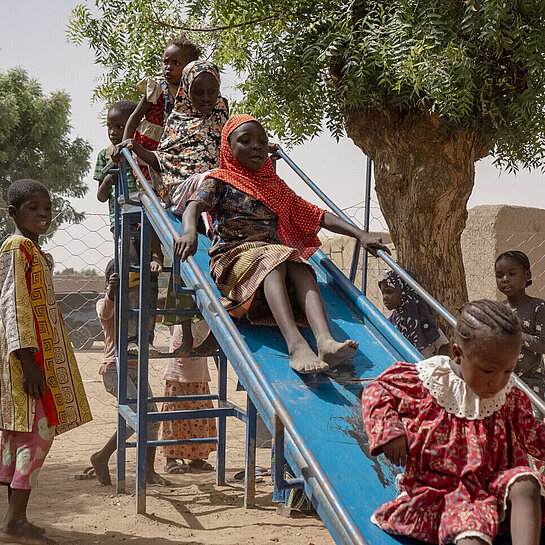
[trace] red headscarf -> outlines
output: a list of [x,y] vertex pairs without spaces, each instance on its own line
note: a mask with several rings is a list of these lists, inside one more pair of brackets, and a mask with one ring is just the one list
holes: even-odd
[[321,244],[317,234],[320,228],[321,219],[325,211],[301,198],[275,173],[272,161],[269,157],[263,166],[257,171],[252,171],[245,168],[234,158],[228,140],[231,133],[241,125],[248,122],[258,122],[255,118],[246,114],[238,114],[231,117],[223,128],[221,139],[220,168],[210,172],[206,177],[212,177],[223,181],[260,201],[278,215],[278,233],[283,243],[287,246],[298,249],[304,258],[308,258],[319,248]]

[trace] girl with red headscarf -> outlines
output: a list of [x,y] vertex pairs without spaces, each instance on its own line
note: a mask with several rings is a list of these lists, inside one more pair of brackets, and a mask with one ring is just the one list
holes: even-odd
[[[175,242],[174,251],[183,261],[197,250],[197,223],[202,212],[208,212],[211,218],[211,275],[223,296],[222,303],[231,315],[239,318],[244,316],[253,324],[278,325],[287,343],[291,367],[301,373],[321,372],[351,358],[359,344],[352,340],[337,342],[332,338],[314,271],[306,260],[321,245],[317,233],[321,227],[337,233],[354,237],[372,254],[378,249],[388,250],[380,240],[299,197],[276,174],[268,154],[268,139],[264,129],[253,117],[244,114],[231,117],[222,131],[220,168],[212,171],[190,197],[183,216],[183,236]],[[314,353],[298,329],[299,325],[310,326],[316,338],[318,354]]]

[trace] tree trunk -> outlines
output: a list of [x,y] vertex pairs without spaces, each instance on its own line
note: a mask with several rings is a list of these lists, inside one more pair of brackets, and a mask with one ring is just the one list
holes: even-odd
[[460,240],[467,218],[467,202],[474,184],[474,162],[489,152],[479,132],[467,131],[451,134],[442,129],[438,117],[415,110],[407,112],[384,108],[355,110],[348,118],[346,124],[347,133],[361,150],[374,161],[375,186],[381,209],[390,230],[400,265],[414,273],[418,281],[442,304],[452,312],[468,300]]

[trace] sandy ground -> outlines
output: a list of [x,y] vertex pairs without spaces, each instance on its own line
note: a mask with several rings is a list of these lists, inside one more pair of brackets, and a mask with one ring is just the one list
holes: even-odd
[[[330,545],[334,542],[319,518],[287,519],[276,515],[272,497],[273,488],[268,477],[256,486],[256,509],[243,508],[243,486],[238,483],[215,487],[215,472],[168,475],[173,484],[166,487],[148,486],[147,515],[136,515],[134,492],[135,478],[134,449],[129,449],[127,469],[127,495],[116,495],[115,486],[103,487],[94,480],[75,480],[73,475],[89,465],[89,456],[101,447],[115,431],[116,414],[115,399],[106,393],[97,372],[101,354],[101,344],[97,343],[92,350],[76,353],[93,413],[93,422],[56,438],[51,451],[41,472],[39,485],[32,493],[28,510],[29,521],[46,527],[48,536],[63,544],[155,544],[219,545],[250,544]],[[244,425],[231,417],[228,421],[227,448],[227,477],[244,468]],[[165,359],[151,362],[150,381],[155,395],[162,393],[161,376]],[[235,391],[236,377],[230,368],[228,390],[230,400],[245,407],[245,393]],[[261,448],[257,453],[257,464],[266,467],[270,467],[270,450]],[[167,340],[161,327],[157,346],[166,348]],[[155,469],[163,475],[164,459],[158,454]],[[211,390],[215,391],[216,372],[211,362]],[[112,479],[115,475],[115,454],[110,463]],[[215,466],[215,455],[211,454],[209,461]],[[6,500],[2,497],[1,508],[5,510]]]

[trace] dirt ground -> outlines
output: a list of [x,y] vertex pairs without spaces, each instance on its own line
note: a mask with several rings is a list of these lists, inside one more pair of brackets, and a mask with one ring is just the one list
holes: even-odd
[[[128,450],[127,479],[127,495],[116,495],[115,486],[103,487],[94,480],[75,480],[74,474],[89,466],[89,456],[101,447],[116,429],[115,399],[107,393],[97,372],[102,348],[101,343],[96,343],[92,350],[76,353],[94,417],[93,422],[57,437],[40,475],[39,485],[32,493],[28,510],[29,520],[47,528],[47,536],[62,544],[86,545],[97,544],[142,544],[232,545],[249,544],[332,545],[333,541],[320,518],[288,519],[276,515],[272,497],[273,488],[269,476],[256,485],[256,509],[243,508],[243,485],[229,483],[216,488],[214,471],[167,476],[173,483],[168,487],[148,486],[147,515],[136,515],[134,491],[135,480],[134,449]],[[226,465],[227,478],[244,468],[244,425],[231,417],[228,422]],[[162,395],[161,377],[165,360],[152,360],[150,371],[150,381],[155,395]],[[228,390],[230,400],[245,407],[245,393],[235,392],[236,376],[230,368]],[[270,467],[270,449],[259,448],[256,462],[263,467]],[[160,327],[158,346],[166,350],[167,340],[164,329]],[[217,374],[211,361],[211,390],[215,391]],[[163,475],[164,459],[158,454],[155,469]],[[115,454],[109,463],[113,481],[115,475]],[[1,498],[1,510],[5,509],[6,500]],[[208,460],[215,466],[214,452]]]

